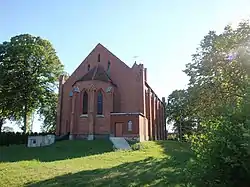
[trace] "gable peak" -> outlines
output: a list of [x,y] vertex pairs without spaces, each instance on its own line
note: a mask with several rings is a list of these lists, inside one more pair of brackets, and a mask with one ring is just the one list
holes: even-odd
[[107,49],[105,46],[100,43],[98,43],[95,48],[100,48],[98,47],[103,48]]

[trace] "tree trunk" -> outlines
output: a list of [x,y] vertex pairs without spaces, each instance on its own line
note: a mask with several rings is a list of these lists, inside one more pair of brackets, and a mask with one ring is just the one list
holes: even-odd
[[24,127],[23,128],[23,132],[26,133],[27,127],[27,104],[25,104],[24,109],[23,119],[23,123]]
[[28,125],[30,125],[29,129],[31,133],[33,129],[33,126],[35,114],[34,111],[31,115],[31,118],[30,116],[28,117],[32,119],[31,120],[30,124]]
[[4,121],[4,119],[2,118],[0,118],[0,134],[2,132],[2,128]]

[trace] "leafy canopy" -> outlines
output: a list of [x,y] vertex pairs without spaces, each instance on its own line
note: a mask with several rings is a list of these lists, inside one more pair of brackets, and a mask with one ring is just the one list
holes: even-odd
[[205,36],[196,52],[193,56],[193,62],[187,64],[185,72],[190,78],[188,89],[192,96],[192,109],[199,118],[202,128],[202,132],[190,136],[191,147],[195,154],[195,159],[190,164],[187,172],[189,181],[196,186],[248,186],[250,182],[249,180],[250,170],[250,114],[250,55],[249,51],[250,45],[250,26],[248,21],[243,21],[235,30],[230,26],[226,26],[223,33],[218,35],[212,30]]
[[10,115],[18,119],[24,119],[24,131],[26,131],[27,123],[27,117],[49,99],[50,94],[54,92],[57,86],[57,81],[60,75],[63,71],[63,66],[60,62],[53,47],[50,42],[39,37],[32,36],[28,34],[22,34],[11,38],[9,42],[3,42],[0,46],[0,103],[2,110],[2,116],[9,118]]

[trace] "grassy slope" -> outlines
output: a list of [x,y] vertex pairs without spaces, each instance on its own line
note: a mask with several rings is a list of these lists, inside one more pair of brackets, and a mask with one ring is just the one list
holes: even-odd
[[0,186],[49,186],[104,186],[178,186],[182,183],[184,179],[180,172],[184,168],[186,160],[190,158],[190,154],[187,145],[169,141],[145,142],[142,144],[144,148],[139,151],[119,151],[113,152],[111,143],[107,141],[99,140],[93,141],[65,141],[59,142],[49,147],[37,148],[29,148],[23,146],[0,147]]

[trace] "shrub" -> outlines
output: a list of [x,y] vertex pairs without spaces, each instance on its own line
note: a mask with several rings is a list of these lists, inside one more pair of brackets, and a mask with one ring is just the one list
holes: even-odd
[[135,151],[137,150],[141,150],[142,148],[142,144],[140,143],[136,143],[132,145],[131,144],[131,149]]
[[167,139],[168,140],[170,140],[177,141],[178,139],[177,135],[174,133],[170,134],[168,134]]
[[250,182],[250,151],[249,146],[250,136],[249,129],[250,122],[248,121],[241,123],[238,117],[232,116],[230,117],[224,118],[211,122],[207,122],[203,124],[204,133],[197,135],[192,135],[189,139],[191,143],[191,147],[194,152],[196,156],[193,162],[189,163],[187,171],[187,176],[191,181],[192,184],[198,186],[214,186],[212,187],[221,186],[219,187],[228,186],[249,186]]
[[140,150],[151,149],[151,144],[146,144],[142,142],[143,143],[137,142],[139,143],[136,143],[132,145],[131,146],[132,150]]

